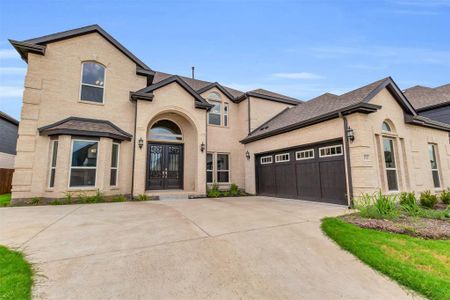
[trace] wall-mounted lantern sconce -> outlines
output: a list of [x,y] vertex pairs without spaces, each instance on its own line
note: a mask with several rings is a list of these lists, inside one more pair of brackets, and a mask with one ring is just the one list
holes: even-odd
[[354,130],[352,128],[348,127],[347,130],[347,138],[352,142],[353,142],[355,138],[354,134]]
[[248,161],[250,158],[250,154],[248,150],[247,150],[245,154]]
[[202,151],[203,153],[205,149],[205,145],[203,141],[200,146],[201,153]]
[[138,142],[138,145],[141,150],[144,144],[144,142],[142,138],[140,138]]

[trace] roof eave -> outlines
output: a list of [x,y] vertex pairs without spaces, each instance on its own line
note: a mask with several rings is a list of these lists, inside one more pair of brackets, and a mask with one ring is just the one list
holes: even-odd
[[[261,94],[253,92],[248,92],[245,94],[247,98],[249,96],[258,98],[272,101],[286,104],[297,105],[302,103],[301,101],[285,99]],[[241,101],[244,99],[240,100]]]
[[20,55],[22,59],[26,62],[28,62],[28,53],[32,53],[41,55],[45,55],[46,46],[44,45],[39,45],[31,43],[13,40],[9,38],[9,41],[11,44]]
[[381,108],[381,106],[367,103],[357,103],[357,104],[338,110],[329,113],[307,120],[289,125],[269,132],[252,137],[248,137],[240,141],[243,144],[247,144],[259,140],[280,134],[292,131],[298,129],[316,124],[325,121],[336,118],[340,116],[340,114],[345,115],[356,113],[363,113],[367,114],[372,113],[376,111]]
[[214,87],[218,89],[228,98],[233,102],[237,102],[237,98],[232,95],[220,84],[218,82],[214,82],[202,88],[197,90],[197,94],[201,94],[209,90]]

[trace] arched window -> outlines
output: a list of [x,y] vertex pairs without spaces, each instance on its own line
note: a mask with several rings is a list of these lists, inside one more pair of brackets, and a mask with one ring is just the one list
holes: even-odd
[[216,92],[212,92],[209,94],[208,95],[207,99],[213,101],[221,101],[221,99],[220,94],[219,94]]
[[105,67],[98,63],[92,62],[84,62],[82,65],[81,91],[80,96],[80,100],[84,101],[88,101],[98,103],[103,103],[104,95],[105,69]]
[[389,132],[393,131],[392,130],[390,125],[385,121],[382,123],[382,131]]
[[171,121],[167,120],[160,120],[155,123],[151,128],[149,134],[149,139],[154,140],[170,140],[181,141],[183,137],[182,138],[182,133],[178,125]]

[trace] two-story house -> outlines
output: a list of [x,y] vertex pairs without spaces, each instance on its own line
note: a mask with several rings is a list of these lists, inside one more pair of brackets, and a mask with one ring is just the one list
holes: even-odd
[[61,198],[68,192],[94,193],[98,189],[106,195],[165,194],[168,190],[189,195],[204,195],[208,187],[215,183],[224,188],[235,183],[250,193],[328,202],[348,205],[354,196],[380,189],[387,192],[438,190],[450,185],[450,151],[448,143],[448,125],[420,116],[391,78],[386,78],[342,95],[326,94],[306,102],[262,89],[243,92],[219,84],[155,71],[140,60],[99,26],[95,25],[22,41],[10,41],[24,60],[28,63],[13,183],[13,201],[19,202],[34,197]]

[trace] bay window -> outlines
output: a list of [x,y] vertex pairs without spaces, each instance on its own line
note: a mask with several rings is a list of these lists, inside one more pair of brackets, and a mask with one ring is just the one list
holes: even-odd
[[96,183],[96,172],[98,152],[98,141],[90,140],[72,140],[71,160],[70,177],[69,187],[95,187]]
[[111,166],[110,175],[110,186],[117,186],[118,184],[119,161],[119,154],[120,144],[118,143],[113,143],[112,146]]
[[53,140],[51,143],[51,150],[50,167],[49,178],[49,182],[48,186],[51,188],[53,188],[54,187],[56,171],[56,164],[58,148],[58,140]]

